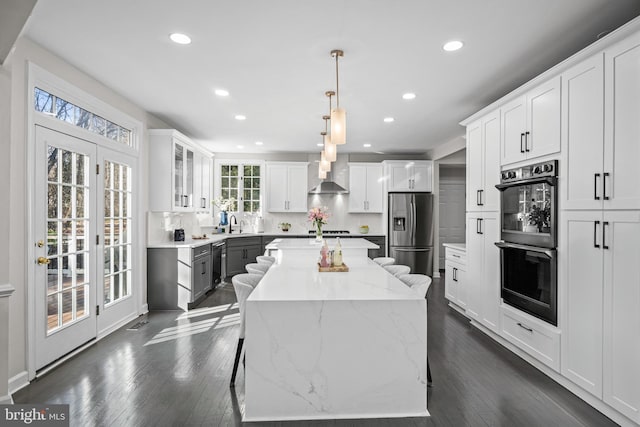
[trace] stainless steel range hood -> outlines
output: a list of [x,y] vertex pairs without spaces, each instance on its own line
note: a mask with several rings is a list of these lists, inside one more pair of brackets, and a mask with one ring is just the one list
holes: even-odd
[[322,181],[315,187],[309,190],[308,194],[347,194],[350,192],[344,188],[333,181],[332,181],[330,173],[327,173],[327,179]]

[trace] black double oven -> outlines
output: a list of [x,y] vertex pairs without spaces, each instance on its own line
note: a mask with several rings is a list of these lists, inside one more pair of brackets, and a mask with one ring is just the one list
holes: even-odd
[[502,171],[500,184],[496,186],[501,192],[501,241],[496,243],[501,252],[501,295],[504,302],[551,324],[557,326],[557,199],[557,160]]

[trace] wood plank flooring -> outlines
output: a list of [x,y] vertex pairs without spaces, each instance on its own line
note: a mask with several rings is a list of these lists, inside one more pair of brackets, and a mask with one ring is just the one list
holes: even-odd
[[[232,286],[226,283],[209,295],[199,307],[187,315],[180,312],[150,312],[147,317],[149,323],[134,331],[122,328],[13,395],[15,403],[69,403],[72,426],[191,426],[238,426],[243,424],[244,372],[240,366],[235,390],[228,388],[237,341],[238,313]],[[428,347],[434,385],[428,392],[428,408],[432,416],[427,418],[244,423],[259,426],[496,426],[615,426],[613,422],[518,357],[478,331],[462,316],[447,307],[444,297],[444,281],[435,279],[428,297]]]

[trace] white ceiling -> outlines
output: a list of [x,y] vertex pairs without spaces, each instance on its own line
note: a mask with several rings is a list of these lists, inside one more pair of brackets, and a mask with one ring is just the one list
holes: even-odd
[[[347,146],[339,146],[339,152],[421,153],[464,133],[458,122],[596,40],[598,33],[614,29],[640,14],[640,0],[329,0],[321,1],[281,0],[115,0],[103,1],[71,0],[40,0],[36,5],[24,34],[215,152],[316,152],[325,126],[321,116],[328,112],[328,100],[323,93],[335,86],[335,63],[328,52],[337,48],[346,51],[340,62],[341,106],[347,109]],[[192,37],[193,44],[179,47],[167,38],[171,32],[183,32]],[[453,39],[464,40],[465,48],[453,54],[442,50],[443,42]],[[215,97],[212,90],[225,87],[231,94],[228,98]],[[404,92],[415,92],[418,98],[407,102],[400,97]],[[234,119],[235,114],[246,114],[247,120],[241,122]],[[387,115],[397,119],[392,124],[382,122]]]

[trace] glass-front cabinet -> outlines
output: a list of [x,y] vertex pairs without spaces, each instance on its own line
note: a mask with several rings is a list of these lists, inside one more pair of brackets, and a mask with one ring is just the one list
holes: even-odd
[[182,145],[176,142],[174,145],[174,207],[178,210],[185,209],[189,209],[193,207],[194,157],[193,151]]

